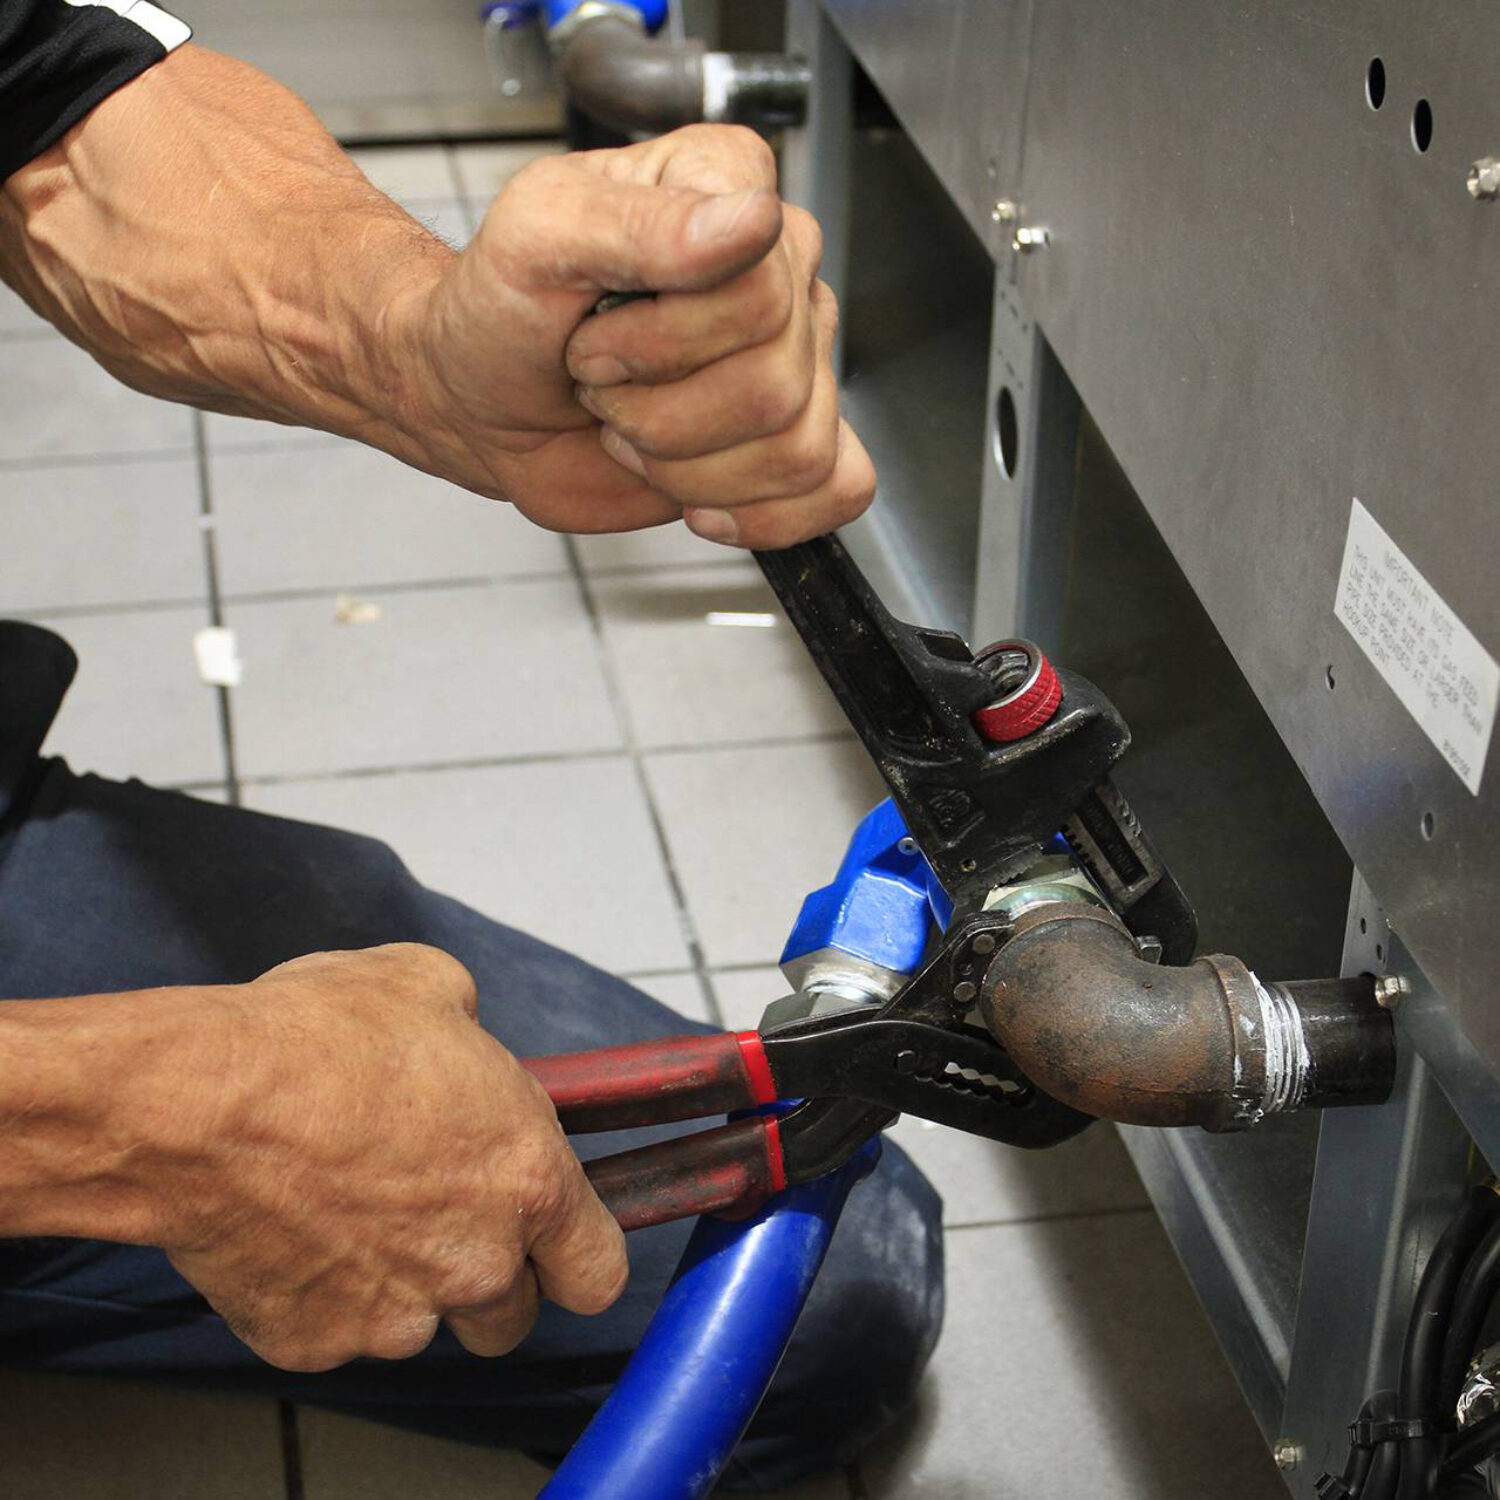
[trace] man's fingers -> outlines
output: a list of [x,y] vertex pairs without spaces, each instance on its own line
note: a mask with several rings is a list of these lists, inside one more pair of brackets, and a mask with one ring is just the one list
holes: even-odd
[[[490,211],[497,228],[493,244],[481,229],[480,246],[507,265],[510,280],[522,287],[617,290],[686,291],[716,286],[737,276],[767,255],[782,233],[782,207],[773,189],[759,187],[728,194],[707,194],[691,189],[616,181],[586,169],[575,158],[559,157],[539,160],[517,175]],[[507,222],[528,225],[527,244],[507,243]]]
[[722,286],[705,292],[664,294],[649,300],[638,301],[582,322],[570,341],[565,354],[569,374],[579,385],[605,387],[629,381],[650,386],[677,381],[716,361],[774,339],[786,329],[795,305],[790,283],[791,272],[786,255],[774,253]]
[[529,1252],[543,1296],[571,1311],[584,1314],[600,1313],[613,1304],[624,1288],[629,1271],[623,1232],[594,1192],[565,1142],[561,1147],[572,1170],[558,1170],[552,1180],[557,1195],[547,1209],[533,1218]]
[[569,372],[580,385],[603,387],[630,381],[643,385],[658,385],[681,380],[723,358],[766,343],[782,334],[793,317],[805,309],[806,297],[800,294],[815,277],[822,253],[822,236],[815,219],[800,209],[786,207],[782,244],[762,261],[730,281],[706,291],[660,295],[653,300],[635,302],[604,316],[583,320],[565,351]]
[[615,462],[600,446],[600,428],[593,426],[557,436],[547,443],[548,466],[532,488],[525,482],[512,487],[510,498],[517,510],[538,524],[563,533],[578,534],[612,533],[646,528],[681,519],[682,507],[653,489],[649,483]]
[[805,315],[794,315],[785,333],[774,341],[724,358],[680,382],[651,386],[633,384],[600,388],[579,388],[580,403],[645,457],[678,460],[697,458],[790,429],[799,419],[811,400],[819,366],[817,330]]
[[495,1357],[508,1353],[520,1344],[535,1322],[540,1302],[540,1291],[536,1274],[530,1263],[523,1265],[515,1282],[503,1297],[483,1305],[450,1310],[443,1318],[464,1347],[477,1355]]
[[840,423],[838,460],[830,479],[813,493],[746,504],[727,509],[687,508],[684,517],[690,529],[707,540],[754,549],[779,549],[829,532],[861,515],[874,497],[876,483],[873,465],[858,438],[844,421]]
[[603,174],[622,180],[646,181],[716,193],[759,187],[775,189],[777,182],[776,156],[766,141],[748,126],[693,124],[628,148],[586,154],[582,160]]

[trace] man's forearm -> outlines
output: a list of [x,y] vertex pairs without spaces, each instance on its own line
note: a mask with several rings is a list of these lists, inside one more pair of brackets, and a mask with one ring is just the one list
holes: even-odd
[[136,1243],[160,1243],[173,1215],[162,1161],[177,1155],[186,1160],[207,1130],[217,1103],[216,1079],[227,1057],[211,1055],[215,1037],[232,1034],[217,1022],[222,992],[174,989],[62,999],[0,1002],[0,1238],[40,1235],[97,1238]]
[[10,177],[0,192],[0,273],[42,314],[126,383],[149,393],[215,410],[313,426],[362,439],[406,457],[412,421],[400,333],[402,305],[425,294],[455,254],[368,182],[299,99],[253,68],[189,44],[106,99],[54,148]]

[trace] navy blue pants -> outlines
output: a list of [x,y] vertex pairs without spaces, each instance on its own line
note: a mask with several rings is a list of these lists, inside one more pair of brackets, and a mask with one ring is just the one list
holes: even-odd
[[[476,977],[482,1025],[520,1056],[575,1050],[699,1029],[622,981],[420,886],[384,844],[359,836],[74,773],[35,754],[47,716],[47,671],[67,676],[69,659],[31,630],[0,626],[0,998],[21,999],[173,985],[243,982],[298,954],[400,941],[428,942],[456,956]],[[444,1330],[424,1354],[404,1362],[359,1361],[325,1374],[287,1374],[257,1359],[155,1249],[73,1240],[0,1241],[0,1365],[194,1383],[326,1405],[428,1432],[558,1458],[577,1437],[629,1356],[673,1271],[691,1226],[682,1223],[630,1235],[631,1280],[623,1298],[605,1315],[585,1319],[549,1305],[520,1349],[496,1361],[470,1355]],[[848,1460],[910,1399],[936,1340],[943,1310],[940,1199],[899,1148],[887,1145],[880,1169],[854,1192],[788,1356],[725,1481],[742,1489],[774,1488],[816,1468]],[[603,1154],[661,1136],[661,1130],[578,1140],[580,1155]]]

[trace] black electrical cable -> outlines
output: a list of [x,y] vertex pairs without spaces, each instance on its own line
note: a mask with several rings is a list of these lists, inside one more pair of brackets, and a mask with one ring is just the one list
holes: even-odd
[[[1500,1197],[1493,1185],[1470,1190],[1430,1255],[1418,1285],[1404,1340],[1397,1393],[1381,1392],[1366,1402],[1358,1421],[1440,1424],[1453,1418],[1463,1376],[1492,1300],[1500,1286]],[[1452,1485],[1466,1470],[1500,1447],[1500,1420],[1485,1419],[1457,1442],[1444,1463],[1442,1426],[1416,1437],[1390,1437],[1373,1444],[1352,1445],[1341,1479],[1325,1474],[1319,1482],[1319,1493],[1349,1495],[1361,1500],[1434,1500],[1441,1461],[1444,1487],[1461,1496],[1466,1487]]]
[[1445,1478],[1452,1477],[1479,1464],[1500,1450],[1500,1412],[1495,1412],[1462,1430],[1453,1441],[1444,1459],[1441,1472]]
[[[1442,1381],[1444,1345],[1458,1285],[1472,1257],[1500,1212],[1500,1198],[1488,1187],[1472,1190],[1433,1251],[1419,1283],[1407,1331],[1398,1382],[1398,1416],[1405,1418],[1439,1418],[1452,1415],[1452,1405],[1444,1409]],[[1426,1500],[1431,1494],[1442,1449],[1441,1437],[1426,1436],[1401,1442],[1395,1500]],[[1390,1500],[1389,1496],[1376,1494],[1372,1482],[1362,1500]]]
[[1492,1225],[1466,1267],[1456,1289],[1443,1351],[1441,1380],[1444,1411],[1455,1411],[1469,1364],[1477,1350],[1485,1321],[1500,1285],[1500,1221]]

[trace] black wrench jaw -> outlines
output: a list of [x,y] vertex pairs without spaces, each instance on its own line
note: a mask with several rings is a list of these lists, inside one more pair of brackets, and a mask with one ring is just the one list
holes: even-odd
[[988,890],[1018,877],[1063,829],[1132,932],[1159,938],[1165,963],[1186,963],[1192,959],[1197,933],[1190,906],[1108,777],[1131,742],[1126,724],[1107,697],[1085,679],[1058,669],[1063,698],[1045,726],[1008,744],[981,736],[971,717],[997,697],[997,683],[959,635],[905,624],[891,616],[836,537],[830,535],[778,551],[756,553],[760,567],[888,787],[913,837],[960,915],[980,910]]

